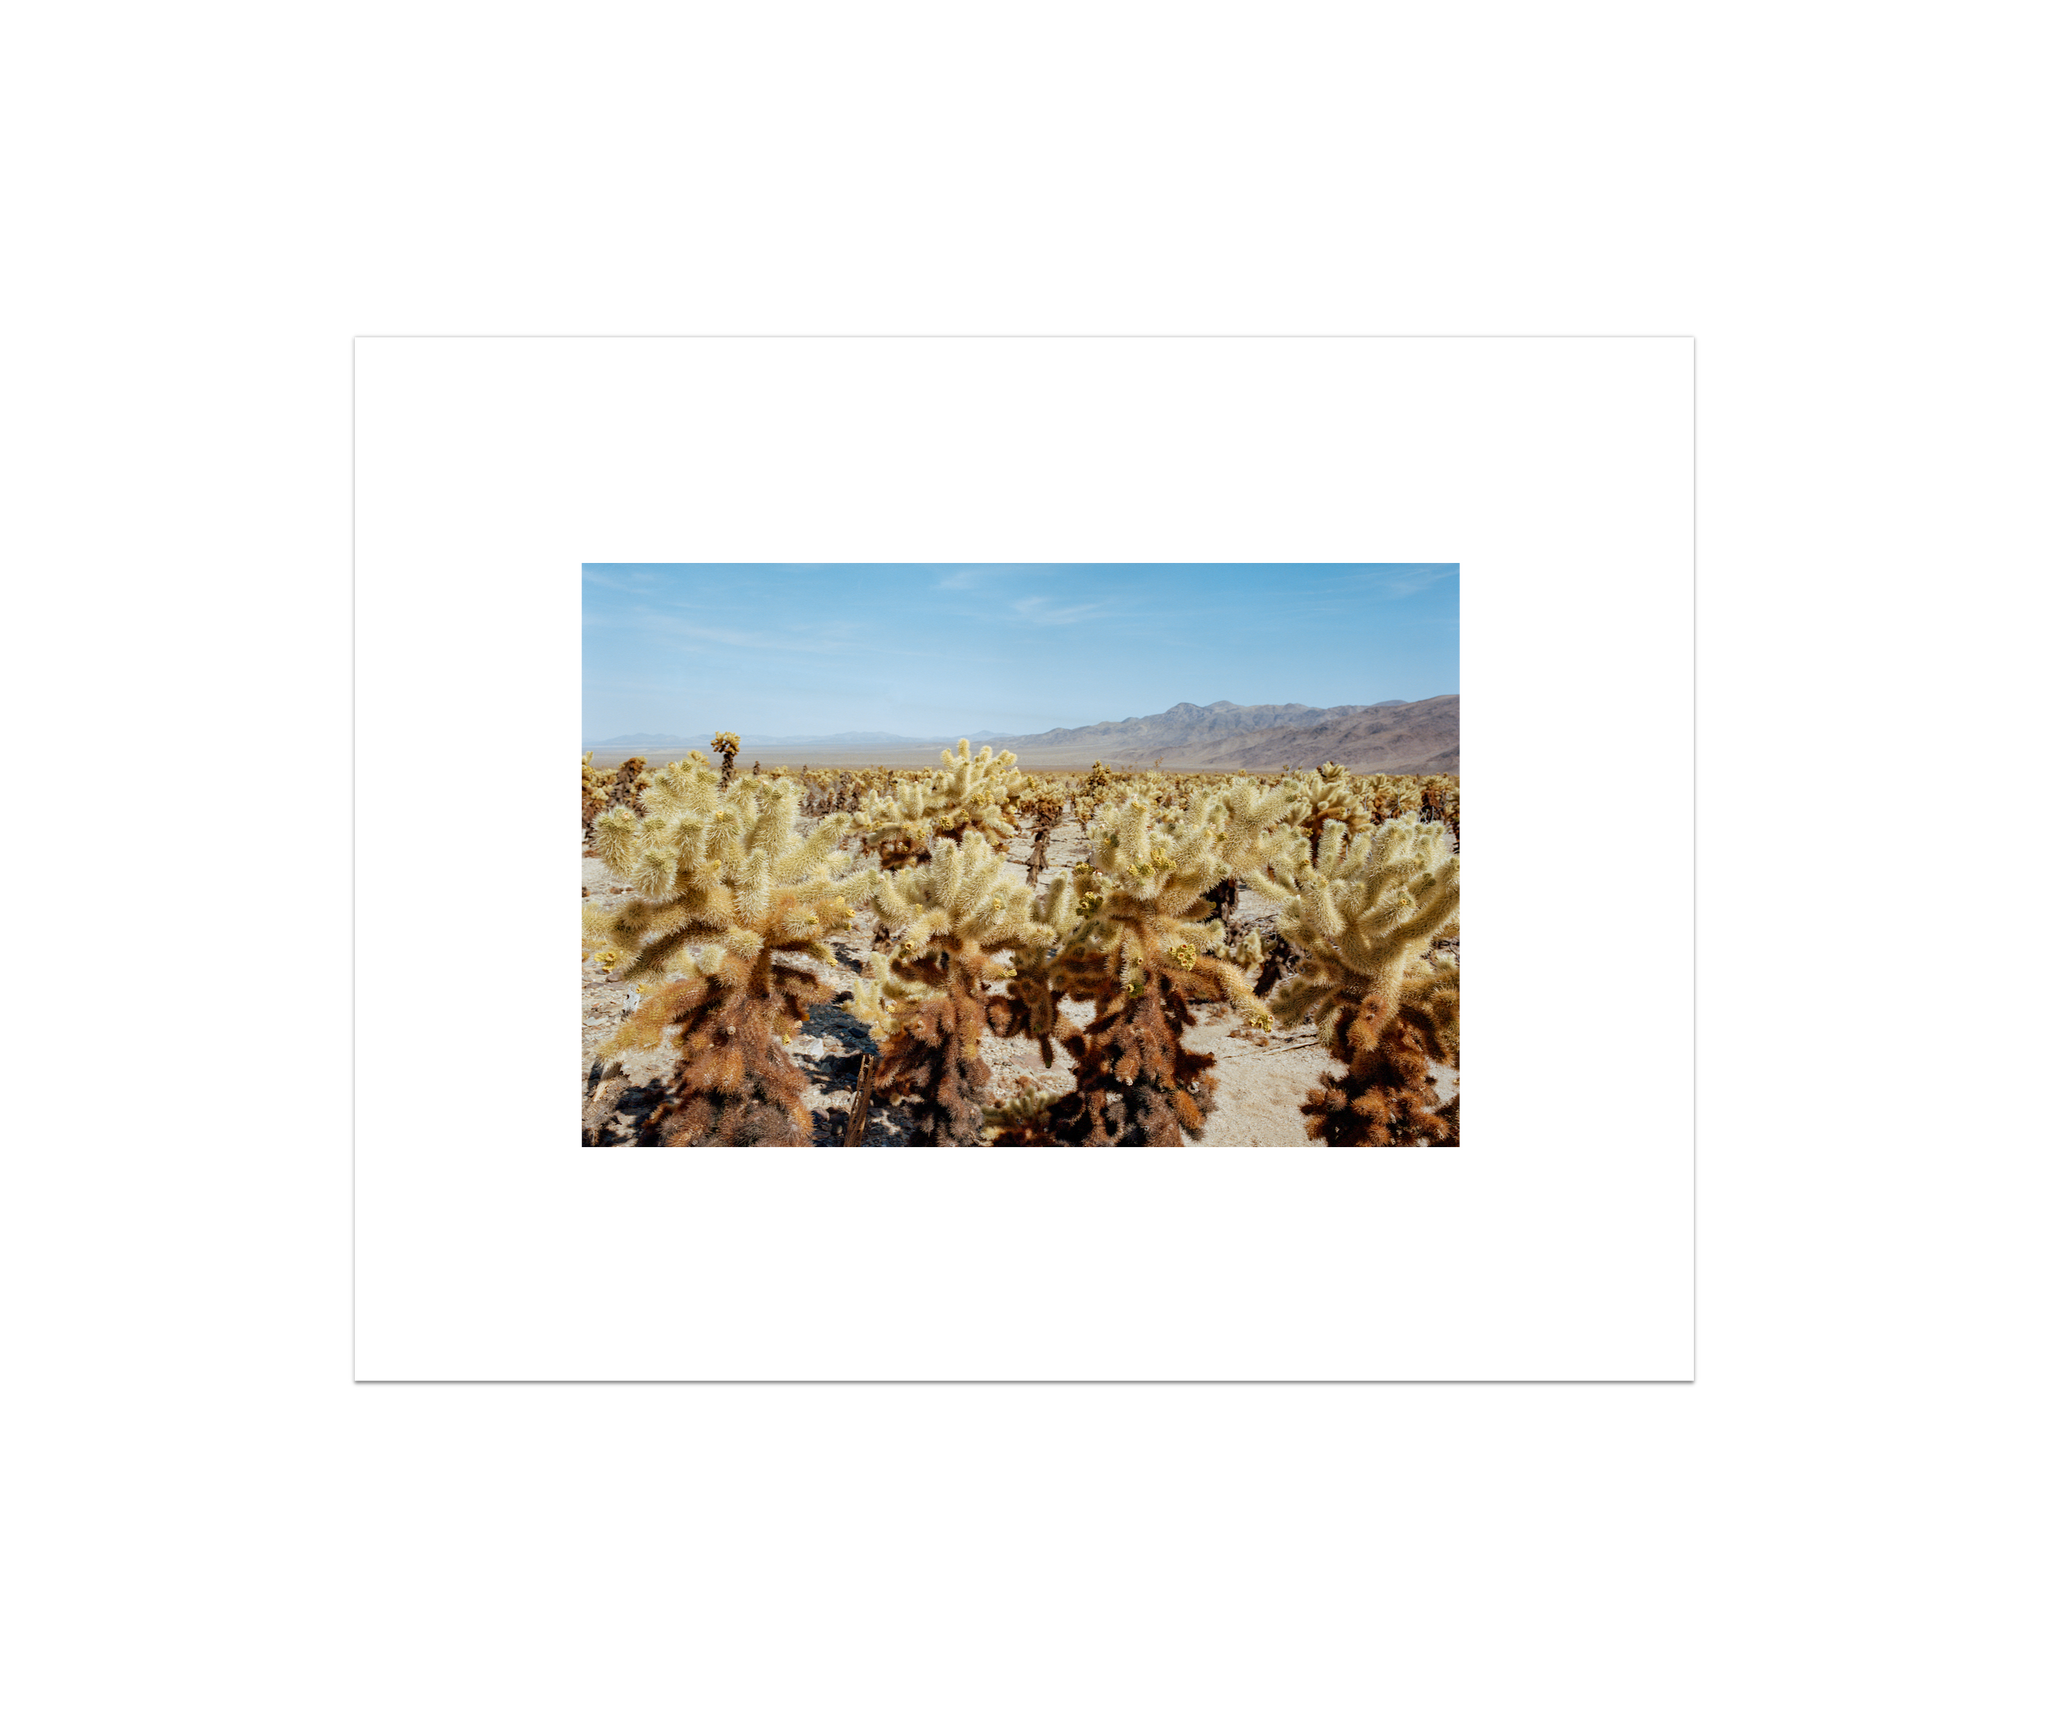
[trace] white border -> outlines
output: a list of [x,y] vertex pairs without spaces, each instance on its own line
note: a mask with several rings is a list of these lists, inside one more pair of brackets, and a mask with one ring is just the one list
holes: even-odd
[[[1692,343],[1685,339],[362,339],[356,354],[356,1376],[360,1379],[1686,1379],[1692,1376]],[[1457,1152],[923,1153],[600,1153],[578,1149],[573,817],[566,773],[578,734],[579,565],[630,561],[1454,560],[1462,564],[1466,831],[1464,1147]]]

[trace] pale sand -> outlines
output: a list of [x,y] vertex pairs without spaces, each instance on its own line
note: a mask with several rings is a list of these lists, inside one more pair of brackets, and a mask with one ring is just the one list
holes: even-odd
[[[1252,1033],[1226,1004],[1197,1008],[1202,1023],[1187,1033],[1188,1047],[1216,1056],[1216,1107],[1196,1145],[1207,1147],[1318,1146],[1307,1136],[1299,1105],[1323,1072],[1339,1068],[1306,1028],[1287,1033]],[[836,1005],[824,1004],[811,1012],[809,1030],[792,1042],[791,1051],[813,1082],[805,1100],[816,1115],[819,1143],[838,1143],[862,1055],[876,1053],[869,1030]],[[1005,1101],[1031,1085],[1056,1095],[1073,1088],[1072,1059],[1055,1046],[1055,1067],[1047,1069],[1032,1041],[989,1039],[982,1054],[992,1073],[991,1103]],[[634,1005],[633,987],[613,983],[587,961],[582,966],[582,1066],[588,1070],[599,1047]],[[670,1052],[630,1052],[622,1059],[628,1087],[607,1136],[624,1144],[629,1123],[655,1101],[653,1087],[674,1065]],[[872,949],[874,915],[864,910],[850,933],[836,940],[839,982],[845,989]],[[1049,844],[1048,876],[1083,858],[1087,844],[1072,819],[1057,828]],[[1244,890],[1232,923],[1268,928],[1277,917],[1277,905]],[[903,1117],[877,1102],[871,1115],[870,1141],[901,1142]],[[583,887],[594,900],[618,888],[600,861],[583,858]],[[1031,839],[1023,833],[1009,844],[1008,872],[1023,880]],[[1457,1093],[1457,1072],[1438,1068],[1434,1076],[1445,1101]],[[1066,1003],[1062,1010],[1079,1022],[1089,1017],[1087,1005]]]

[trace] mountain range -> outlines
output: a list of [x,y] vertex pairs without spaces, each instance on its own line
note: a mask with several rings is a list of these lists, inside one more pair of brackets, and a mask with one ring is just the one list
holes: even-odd
[[[985,730],[965,736],[976,746],[986,743],[1015,752],[1024,768],[1085,766],[1099,759],[1107,764],[1204,770],[1271,769],[1336,761],[1363,773],[1457,773],[1459,769],[1459,694],[1422,699],[1314,708],[1300,703],[1245,706],[1222,700],[1201,707],[1186,701],[1158,714],[1026,735],[1007,735]],[[922,738],[872,732],[848,732],[822,736],[745,736],[740,758],[746,764],[758,752],[772,762],[838,765],[867,761],[895,764],[937,763],[936,750],[958,741],[959,734]],[[709,749],[712,735],[629,734],[586,743],[601,765],[637,751],[656,764],[692,748]]]
[[1317,708],[1299,704],[1244,706],[1223,700],[1202,707],[1184,702],[1160,714],[1024,736],[996,736],[993,743],[1017,753],[1024,766],[1103,762],[1182,769],[1269,769],[1335,760],[1357,771],[1391,773],[1457,773],[1459,766],[1459,694],[1420,700]]
[[[829,735],[745,736],[745,750],[809,746],[841,748],[868,746],[891,748],[930,745],[953,746],[962,736],[907,736],[875,731],[849,731]],[[709,749],[715,736],[708,732],[695,735],[637,733],[584,741],[584,749],[607,754],[619,752]],[[993,731],[984,730],[965,737],[977,743],[997,738]]]

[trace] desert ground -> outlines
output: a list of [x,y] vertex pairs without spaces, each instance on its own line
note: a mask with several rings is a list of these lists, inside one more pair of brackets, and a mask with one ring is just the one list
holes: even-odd
[[[1188,1047],[1216,1056],[1216,1107],[1195,1147],[1318,1146],[1306,1133],[1299,1105],[1323,1071],[1338,1068],[1307,1026],[1290,1032],[1258,1032],[1242,1024],[1227,1003],[1197,1008],[1202,1023],[1185,1036]],[[838,1005],[851,998],[851,983],[872,950],[875,922],[872,910],[861,910],[851,931],[833,942],[844,990],[838,1001],[816,1005],[790,1049],[809,1077],[815,1146],[841,1145],[863,1055],[879,1054],[870,1030]],[[988,1038],[981,1052],[993,1075],[989,1103],[1002,1103],[1033,1085],[1056,1097],[1074,1086],[1071,1057],[1056,1045],[1054,1067],[1046,1068],[1033,1041]],[[621,1058],[627,1086],[602,1138],[615,1147],[636,1144],[639,1120],[660,1101],[659,1085],[674,1063],[668,1052],[629,1052]],[[601,1046],[636,1003],[633,986],[612,981],[592,960],[582,963],[582,1067],[590,1068]],[[1054,830],[1048,845],[1048,876],[1075,864],[1086,855],[1086,837],[1071,815]],[[876,1099],[864,1142],[871,1147],[908,1144],[903,1117]],[[1276,904],[1242,890],[1232,925],[1267,930],[1279,914]],[[581,885],[590,899],[626,892],[596,857],[583,858]],[[1008,844],[1008,872],[1023,881],[1032,838],[1022,832]],[[1455,1070],[1435,1069],[1436,1086],[1445,1102],[1457,1092]],[[1062,1008],[1078,1022],[1090,1017],[1087,1004],[1064,1003]],[[817,963],[784,956],[825,976]],[[809,830],[815,820],[799,819],[799,829]]]

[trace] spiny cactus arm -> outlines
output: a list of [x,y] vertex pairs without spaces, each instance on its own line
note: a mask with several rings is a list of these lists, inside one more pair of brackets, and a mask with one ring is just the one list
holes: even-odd
[[948,915],[943,905],[934,899],[931,887],[932,867],[921,867],[914,870],[881,873],[869,897],[879,921],[893,932],[909,934],[915,926],[919,952],[933,933],[946,925]]
[[1423,959],[1410,973],[1401,992],[1401,1014],[1421,1029],[1432,1059],[1454,1069],[1460,1065],[1459,1004],[1459,963],[1453,955],[1443,953]]
[[1329,1023],[1346,996],[1343,980],[1332,978],[1320,964],[1312,964],[1309,969],[1289,977],[1275,990],[1269,1000],[1272,1016],[1282,1028],[1291,1028],[1306,1019],[1314,1021],[1326,1048],[1334,1045],[1334,1029]]
[[710,987],[702,978],[686,978],[663,987],[633,1010],[601,1048],[601,1055],[615,1056],[631,1050],[650,1051],[662,1048],[669,1028],[685,1020],[703,1005],[710,993]]
[[[1346,923],[1336,908],[1342,892],[1333,888],[1331,879],[1312,870],[1302,881],[1300,888],[1282,911],[1277,926],[1279,934],[1297,947],[1313,946],[1325,940],[1334,941],[1342,936]],[[1367,904],[1361,893],[1351,904],[1363,909]]]
[[1006,883],[1002,899],[989,901],[961,921],[962,940],[986,952],[990,957],[1016,959],[1031,951],[1047,948],[1058,940],[1056,931],[1030,917],[1030,891],[1019,885]]
[[1032,922],[1048,929],[1055,944],[1072,934],[1078,924],[1080,916],[1079,900],[1071,873],[1064,872],[1057,875],[1033,897],[1029,907],[1029,916]]
[[875,954],[852,984],[854,996],[846,1011],[872,1028],[881,1040],[899,1031],[908,1012],[937,993],[940,988],[896,970],[894,961]]
[[1290,873],[1293,867],[1283,868],[1280,877],[1272,877],[1257,869],[1247,870],[1239,875],[1243,886],[1268,899],[1287,904],[1294,900],[1296,893]]
[[780,856],[775,862],[774,873],[776,882],[786,882],[808,876],[835,859],[850,863],[850,856],[837,853],[838,844],[853,820],[848,814],[838,813],[820,817],[809,836]]
[[794,839],[795,806],[785,796],[772,791],[774,784],[762,781],[749,775],[727,794],[725,810],[735,822],[739,832],[740,852],[750,854],[758,850],[780,855]]
[[894,821],[900,811],[896,801],[885,798],[871,787],[863,795],[857,807],[850,815],[851,827],[864,835],[887,823]]
[[585,907],[582,930],[585,942],[602,952],[622,956],[623,964],[612,962],[610,968],[615,979],[632,979],[674,971],[691,947],[719,942],[721,932],[701,922],[688,909],[637,902],[613,910]]
[[1374,990],[1393,995],[1407,966],[1436,940],[1456,933],[1459,907],[1458,886],[1454,877],[1431,879],[1427,886],[1405,888],[1380,902],[1374,910],[1347,923],[1337,941],[1347,967],[1375,976]]
[[716,810],[718,804],[717,775],[701,752],[692,751],[685,759],[671,763],[650,774],[642,791],[641,804],[650,816],[707,815]]
[[591,825],[592,850],[614,874],[623,876],[629,873],[644,844],[642,820],[626,807],[612,807],[598,814]]
[[924,954],[935,936],[947,932],[949,916],[943,908],[933,907],[919,912],[904,922],[897,943],[897,949],[906,960],[916,960]]
[[851,911],[838,897],[809,903],[798,900],[788,891],[779,891],[768,915],[764,918],[760,944],[772,953],[801,954],[830,967],[837,962],[827,937],[851,924]]
[[1026,1034],[1038,1040],[1045,1065],[1052,1066],[1051,1040],[1061,1023],[1057,1007],[1058,995],[1052,981],[1053,967],[1067,941],[1076,933],[1081,921],[1080,897],[1069,874],[1063,873],[1056,876],[1029,901],[1027,918],[1035,933],[1012,950],[1012,968],[1008,976],[1010,1006],[992,1015],[1002,1036]]
[[1222,855],[1234,871],[1251,864],[1265,862],[1264,839],[1284,835],[1285,827],[1297,820],[1298,796],[1285,783],[1261,791],[1257,782],[1248,777],[1231,781],[1222,789],[1202,796],[1193,804],[1195,809],[1215,808],[1223,827]]
[[751,926],[760,925],[768,916],[775,892],[770,872],[773,855],[768,849],[758,849],[722,866],[722,873],[733,893],[735,917],[740,924]]
[[972,942],[990,950],[1011,949],[1048,939],[1050,933],[1031,916],[1032,890],[1005,874],[1003,854],[979,831],[968,831],[948,854],[941,854],[932,866],[935,897],[950,915],[952,934],[964,942]]
[[[781,886],[795,899],[806,904],[814,904],[836,899],[844,901],[849,909],[867,901],[873,892],[874,882],[883,874],[872,866],[844,875],[844,863],[821,865],[805,876]],[[852,854],[839,854],[832,857],[843,862],[850,862]]]

